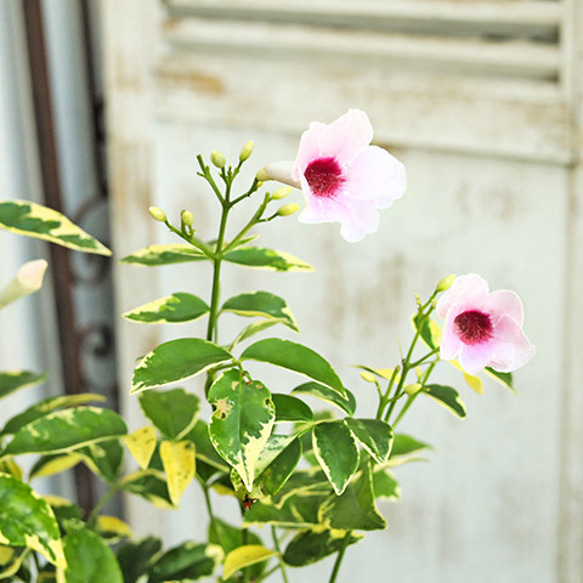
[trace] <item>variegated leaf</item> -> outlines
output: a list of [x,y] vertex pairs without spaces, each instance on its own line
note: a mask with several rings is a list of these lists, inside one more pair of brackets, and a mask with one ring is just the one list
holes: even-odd
[[302,260],[287,253],[270,249],[254,247],[243,247],[227,253],[224,258],[226,261],[248,267],[273,270],[278,271],[314,271],[313,267]]
[[220,546],[212,544],[198,544],[191,542],[187,542],[167,551],[159,557],[155,561],[148,571],[148,583],[161,583],[173,581],[181,582],[192,581],[208,577],[213,573],[218,565],[223,561],[224,553]]
[[196,320],[206,314],[209,310],[209,306],[199,297],[189,293],[175,293],[143,305],[123,314],[124,317],[135,322],[146,323],[179,323]]
[[59,453],[82,447],[94,442],[124,436],[127,432],[127,428],[123,419],[116,413],[109,410],[90,407],[79,407],[71,409],[56,411],[38,419],[19,429],[2,454],[7,455],[16,455],[34,453]]
[[0,373],[0,398],[4,397],[22,388],[37,385],[46,382],[48,375],[47,373],[35,373],[27,371],[13,371],[9,372],[4,372]]
[[41,239],[69,248],[91,253],[109,256],[112,252],[97,240],[88,234],[57,211],[29,201],[10,200],[8,201],[0,201],[0,227],[16,233]]
[[125,437],[124,441],[130,452],[136,460],[141,468],[147,468],[156,448],[157,442],[156,434],[154,429],[152,426],[148,425],[133,432]]
[[252,491],[257,460],[271,433],[275,419],[275,410],[269,390],[261,383],[256,381],[248,382],[237,368],[226,372],[214,382],[209,391],[208,399],[214,409],[209,426],[209,433],[213,444],[221,456],[238,472],[248,491]]
[[51,563],[63,568],[66,564],[59,528],[54,514],[49,504],[35,492],[31,489],[29,485],[11,476],[0,474],[0,544],[27,547],[42,554]]
[[261,545],[244,545],[232,551],[226,556],[223,569],[223,580],[228,579],[238,571],[244,568],[267,560],[276,555],[275,551],[268,549]]
[[202,261],[208,258],[199,250],[185,244],[169,244],[167,245],[152,245],[138,251],[120,260],[121,263],[142,265],[143,266],[156,266],[195,261]]
[[231,312],[241,316],[253,317],[256,316],[278,320],[294,331],[299,332],[298,326],[294,316],[283,298],[267,292],[259,291],[257,292],[242,294],[231,298],[224,303],[221,310],[227,312]]
[[375,419],[362,419],[346,418],[345,423],[354,434],[358,440],[372,457],[379,463],[384,463],[388,458],[392,444],[392,428],[388,424],[381,420]]

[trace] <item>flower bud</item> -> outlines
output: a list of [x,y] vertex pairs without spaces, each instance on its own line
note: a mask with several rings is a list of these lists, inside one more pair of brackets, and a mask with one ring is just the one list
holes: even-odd
[[415,384],[411,384],[404,387],[404,392],[410,396],[412,396],[416,394],[422,388],[421,384],[417,383],[413,383]]
[[371,373],[367,371],[362,371],[360,374],[363,380],[370,383],[375,383],[376,381],[376,377]]
[[247,160],[251,155],[253,151],[254,147],[254,142],[252,141],[248,141],[243,147],[240,153],[239,158],[240,162],[243,162]]
[[270,196],[271,200],[279,200],[285,198],[291,191],[291,187],[287,186],[286,186],[276,189]]
[[156,220],[162,222],[166,222],[167,219],[165,213],[159,208],[154,206],[150,206],[152,207],[149,207],[149,211],[152,217]]
[[194,219],[193,214],[189,211],[184,209],[181,213],[181,220],[183,225],[188,226],[192,226]]
[[226,164],[226,159],[224,155],[219,151],[216,150],[211,153],[210,157],[212,162],[214,166],[220,169],[224,168]]
[[264,167],[257,172],[256,177],[257,181],[262,183],[267,181],[271,179],[269,175]]
[[293,214],[299,210],[299,205],[295,203],[291,203],[285,205],[278,209],[277,214],[282,217],[289,216]]
[[450,288],[456,278],[457,277],[453,274],[446,276],[440,280],[436,287],[436,292],[441,292],[445,291]]

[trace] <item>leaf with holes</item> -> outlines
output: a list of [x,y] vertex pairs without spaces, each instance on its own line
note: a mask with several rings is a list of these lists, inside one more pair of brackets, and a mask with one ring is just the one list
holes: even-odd
[[15,546],[27,547],[42,554],[49,561],[53,564],[64,568],[66,564],[59,528],[54,514],[49,504],[35,492],[25,483],[11,476],[0,474],[0,543]]
[[226,372],[214,382],[209,391],[208,399],[214,409],[209,426],[210,438],[217,451],[238,472],[248,491],[252,490],[257,460],[271,433],[275,419],[275,410],[269,390],[261,383],[256,381],[248,382],[237,368]]
[[160,432],[164,436],[172,440],[180,440],[196,425],[200,410],[200,399],[195,395],[181,388],[162,391],[153,389],[143,392],[139,396],[140,407],[146,416]]
[[161,344],[141,360],[134,372],[130,394],[134,394],[138,392],[162,385],[183,380],[204,372],[216,364],[232,360],[232,355],[221,347],[211,342],[196,338],[185,338],[174,340]]
[[32,422],[18,430],[4,451],[2,455],[15,455],[35,453],[55,453],[64,452],[88,445],[91,443],[122,436],[127,433],[127,427],[122,417],[110,410],[90,407],[76,407],[78,408],[56,411]]
[[298,326],[294,316],[283,298],[267,292],[260,291],[256,292],[242,294],[231,298],[224,303],[221,310],[225,312],[231,312],[241,316],[252,317],[258,316],[270,319],[277,319],[294,331],[299,332]]
[[46,382],[48,375],[47,373],[35,373],[27,371],[13,371],[9,372],[4,372],[0,373],[0,398],[4,397],[24,387],[33,386]]
[[286,340],[274,338],[269,338],[257,342],[248,347],[241,356],[240,360],[252,360],[269,363],[304,375],[329,387],[344,397],[346,392],[339,377],[330,364],[321,356],[311,349],[300,344]]
[[452,413],[461,418],[466,416],[465,406],[459,397],[459,393],[453,388],[449,386],[436,384],[426,385],[422,392],[436,400]]
[[41,239],[72,249],[102,255],[111,256],[111,251],[97,240],[78,227],[63,215],[53,209],[28,201],[12,200],[8,201],[0,201],[0,227],[19,234]]
[[338,496],[343,492],[351,478],[357,470],[359,459],[359,453],[354,435],[342,421],[321,422],[313,428],[313,449],[319,463]]

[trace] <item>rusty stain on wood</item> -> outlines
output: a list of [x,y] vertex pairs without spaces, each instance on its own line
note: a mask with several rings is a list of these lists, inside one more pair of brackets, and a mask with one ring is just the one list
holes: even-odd
[[200,72],[190,70],[187,75],[174,72],[162,69],[157,70],[157,77],[161,84],[161,90],[170,90],[178,88],[188,89],[192,91],[214,95],[221,95],[225,93],[225,87],[223,81],[219,78]]

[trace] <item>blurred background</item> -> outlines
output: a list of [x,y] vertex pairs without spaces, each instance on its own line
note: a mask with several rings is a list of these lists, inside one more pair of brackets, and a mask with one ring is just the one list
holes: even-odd
[[[38,395],[90,391],[106,394],[110,407],[123,410],[133,430],[145,424],[128,385],[135,361],[162,341],[198,332],[197,325],[160,328],[122,322],[122,312],[177,290],[208,296],[209,272],[199,265],[150,269],[116,264],[116,260],[146,245],[171,241],[164,228],[149,217],[148,206],[157,205],[177,222],[182,209],[192,210],[200,236],[213,239],[218,208],[196,174],[195,155],[218,149],[233,161],[247,139],[257,143],[246,177],[270,161],[295,158],[299,136],[312,120],[328,123],[352,107],[367,111],[375,129],[375,141],[406,163],[409,192],[382,215],[380,230],[356,245],[342,241],[337,224],[302,225],[293,218],[267,224],[261,243],[295,254],[317,267],[313,274],[246,273],[234,266],[225,273],[229,292],[267,289],[286,297],[302,329],[301,342],[322,351],[363,403],[363,416],[374,397],[350,364],[393,367],[410,338],[415,292],[426,298],[443,275],[478,272],[496,289],[516,289],[525,303],[525,331],[538,350],[535,359],[515,376],[518,398],[488,380],[483,395],[475,394],[452,367],[441,378],[461,388],[469,416],[462,422],[434,403],[417,402],[401,429],[435,446],[431,462],[398,469],[403,502],[380,506],[390,526],[347,552],[344,581],[358,577],[420,583],[580,583],[583,579],[583,320],[583,245],[581,135],[583,60],[583,0],[295,0],[1,0],[0,15],[0,197],[36,200],[59,210],[114,249],[114,261],[54,249],[0,232],[0,283],[9,281],[24,260],[44,256],[51,262],[50,282],[41,293],[0,312],[0,367],[51,371],[48,385],[5,401],[16,410]],[[154,532],[171,544],[204,536],[207,516],[193,487],[178,511],[158,511],[132,499],[118,501],[117,509],[141,535]],[[83,507],[92,506],[101,489],[80,469],[70,480],[48,482],[47,490],[76,494]],[[328,561],[292,575],[292,581],[324,581],[331,566]],[[232,501],[216,499],[224,516],[239,513]]]

